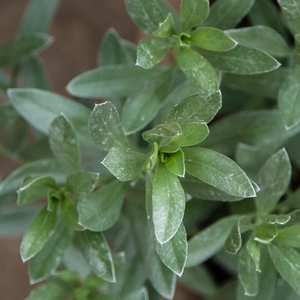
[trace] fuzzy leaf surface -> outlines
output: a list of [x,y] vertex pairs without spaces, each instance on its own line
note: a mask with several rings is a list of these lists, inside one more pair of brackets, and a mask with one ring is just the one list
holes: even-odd
[[280,6],[284,16],[285,20],[287,23],[292,33],[300,33],[300,4],[298,1],[292,0],[278,0],[278,2]]

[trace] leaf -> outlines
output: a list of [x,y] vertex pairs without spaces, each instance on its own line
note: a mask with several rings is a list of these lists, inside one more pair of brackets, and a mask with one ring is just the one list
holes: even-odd
[[209,123],[215,116],[221,107],[222,102],[221,97],[221,93],[219,90],[212,92],[200,92],[190,96],[184,99],[177,104],[175,106],[169,113],[167,117],[167,122],[189,123],[192,122],[205,123]]
[[262,223],[262,224],[256,227],[255,228],[255,235],[254,240],[264,244],[268,244],[271,243],[278,234],[278,231],[276,227],[272,224]]
[[218,252],[224,246],[225,242],[233,227],[239,217],[234,215],[223,218],[219,220],[205,229],[201,231],[195,235],[189,240],[188,247],[188,257],[186,267],[192,267],[200,264]]
[[31,0],[27,6],[22,18],[19,29],[19,34],[26,35],[38,32],[47,32],[55,13],[57,8],[59,4],[59,0],[48,1],[46,0]]
[[57,160],[68,172],[72,173],[78,171],[80,164],[80,152],[79,145],[76,134],[75,130],[70,122],[64,114],[61,114],[54,119],[51,123],[49,129],[49,141],[50,147],[54,155]]
[[118,112],[112,103],[108,101],[100,104],[96,104],[92,113],[89,120],[89,131],[92,138],[95,144],[102,149],[109,151],[111,147],[118,146],[128,146],[128,141],[125,135],[120,121]]
[[223,155],[212,150],[201,148],[184,149],[186,170],[190,174],[207,183],[231,195],[239,197],[255,197],[255,192],[249,179],[244,172],[234,161]]
[[298,1],[290,0],[278,0],[278,2],[281,8],[284,18],[292,33],[300,33],[300,20],[299,22],[300,14],[300,4]]
[[283,225],[290,221],[291,217],[291,215],[278,215],[273,214],[269,215],[265,215],[260,217],[261,220],[266,223],[271,224],[276,224]]
[[255,265],[250,255],[245,247],[240,251],[239,255],[238,266],[238,273],[239,279],[244,287],[245,295],[250,296],[256,296],[258,292],[259,285],[258,278],[258,274],[256,271]]
[[71,229],[61,221],[56,223],[56,227],[53,233],[41,251],[29,260],[29,271],[30,283],[32,284],[36,283],[45,279],[54,272],[59,265],[66,249],[69,245],[73,237],[73,233]]
[[195,51],[186,47],[180,47],[180,50],[177,59],[179,65],[181,69],[187,78],[200,89],[206,92],[210,92],[218,90],[218,85],[219,85],[217,76],[211,64],[201,55]]
[[148,292],[146,288],[144,287],[142,288],[141,288],[133,295],[132,295],[130,299],[133,300],[146,300],[150,299],[148,297]]
[[283,148],[269,158],[263,166],[258,174],[257,183],[261,190],[257,193],[257,197],[255,201],[257,209],[260,214],[265,214],[270,212],[286,191],[288,187],[290,181],[291,175],[291,166],[288,155],[285,149]]
[[128,13],[138,27],[150,35],[154,30],[156,30],[159,25],[159,23],[166,19],[166,14],[163,9],[161,1],[156,0],[148,2],[141,0],[126,0],[125,2]]
[[12,40],[10,40],[3,44],[0,48],[0,68],[2,68],[16,64],[27,58],[50,46],[53,40],[49,35],[42,33],[34,33],[29,35],[19,36]]
[[233,49],[237,44],[237,42],[233,39],[229,37],[222,31],[216,28],[210,27],[200,27],[193,31],[192,32],[190,41],[197,46],[203,48],[207,50],[216,51],[227,51]]
[[58,189],[58,188],[55,181],[52,177],[46,176],[42,176],[28,180],[24,180],[21,187],[17,190],[18,195],[18,199],[17,201],[18,205],[27,204],[40,199],[41,198],[46,196],[49,190],[54,190]]
[[251,238],[247,241],[246,246],[247,250],[253,261],[255,265],[256,270],[257,272],[261,272],[260,266],[261,256],[260,243]]
[[106,240],[104,236],[101,232],[92,232],[87,230],[82,232],[77,232],[77,238],[83,255],[93,272],[98,276],[106,281],[111,282],[116,282],[115,274],[115,270],[111,252]]
[[169,13],[165,20],[159,24],[159,25],[158,29],[152,32],[153,35],[157,37],[164,38],[172,37],[175,32],[175,23],[173,15],[170,13]]
[[102,163],[118,180],[123,181],[128,181],[133,180],[138,177],[140,173],[143,169],[147,160],[147,156],[133,150],[129,148],[122,147],[118,146],[120,147],[115,147],[111,148],[108,154],[102,162]]
[[291,248],[284,246],[278,244],[272,243],[268,245],[268,250],[271,257],[272,261],[279,273],[296,292],[300,295],[300,289],[299,285],[300,279],[300,268],[299,264],[300,254],[295,250]]
[[40,211],[34,218],[31,222],[23,238],[21,243],[20,250],[21,257],[24,262],[36,255],[44,246],[53,233],[55,228],[56,220],[56,212],[52,212],[48,211],[46,207]]
[[13,106],[22,117],[34,127],[46,135],[48,134],[50,124],[60,113],[64,113],[74,127],[78,136],[80,142],[85,145],[92,145],[92,142],[88,135],[87,124],[91,111],[83,105],[54,93],[31,88],[26,89],[8,89],[8,95]]
[[198,52],[206,58],[213,67],[224,72],[225,72],[243,75],[249,75],[262,73],[269,72],[278,68],[281,64],[274,58],[268,54],[260,50],[243,46],[238,44],[236,47],[228,51],[222,52],[210,51],[198,48]]
[[177,176],[182,177],[186,176],[185,175],[184,152],[183,154],[183,152],[180,148],[177,152],[170,154],[166,154],[166,166],[168,170]]
[[110,98],[127,96],[138,91],[145,81],[150,80],[161,74],[161,69],[153,68],[150,71],[134,65],[107,65],[82,73],[70,81],[67,86],[67,91],[74,96],[86,98]]
[[181,31],[184,32],[200,24],[208,17],[209,13],[209,1],[207,0],[202,0],[198,1],[192,0],[185,0],[181,1],[180,9],[181,25]]
[[47,300],[53,300],[62,299],[68,296],[70,296],[70,290],[64,287],[54,283],[46,283],[48,284],[43,284],[38,286],[33,290],[32,290],[30,294],[26,299],[27,300],[38,300],[42,299]]
[[137,58],[136,65],[140,66],[146,69],[150,69],[151,68],[163,60],[167,53],[171,48],[172,45],[170,43],[160,39],[156,39],[146,38],[140,41],[138,45],[137,52]]
[[300,233],[299,235],[300,229],[300,225],[298,224],[299,225],[295,225],[284,228],[279,230],[278,233],[278,234],[275,240],[278,241],[279,241],[291,247],[293,247],[300,248]]
[[79,200],[83,199],[89,195],[94,189],[97,183],[98,177],[99,179],[99,174],[97,173],[86,171],[79,171],[79,172],[69,175],[67,179],[66,186],[68,190],[69,191],[74,195],[77,200]]
[[299,81],[300,75],[300,67],[297,65],[287,77],[282,84],[279,91],[278,98],[278,107],[285,125],[288,130],[298,124],[300,120],[299,113],[300,115],[300,85]]
[[126,192],[126,184],[118,181],[113,181],[92,194],[88,197],[78,202],[77,209],[79,216],[79,223],[83,226],[92,231],[103,231],[113,226],[119,217],[122,205]]
[[155,235],[159,243],[162,244],[168,242],[176,233],[182,221],[184,213],[185,203],[185,197],[184,192],[176,175],[170,172],[163,163],[159,163],[157,167],[153,182],[152,206],[153,210],[153,221],[154,225]]
[[167,242],[163,244],[156,242],[156,250],[163,263],[178,276],[181,276],[183,273],[187,257],[187,237],[185,229],[182,223],[174,236]]
[[273,56],[278,57],[286,57],[291,55],[291,50],[283,37],[275,30],[269,27],[261,25],[246,27],[245,28],[233,29],[225,31],[227,35],[236,41],[241,45],[252,48],[256,48],[266,52]]
[[255,1],[256,0],[217,0],[212,6],[210,10],[210,14],[204,23],[205,26],[209,26],[218,28],[223,30],[235,27],[242,19],[243,17],[247,15]]
[[79,218],[76,206],[70,198],[66,197],[63,198],[61,202],[61,214],[64,220],[69,227],[76,231],[79,231],[84,230],[84,226],[83,228],[79,223]]

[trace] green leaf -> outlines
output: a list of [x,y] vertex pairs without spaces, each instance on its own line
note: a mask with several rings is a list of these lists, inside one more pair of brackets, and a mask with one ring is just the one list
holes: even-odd
[[151,80],[161,74],[161,69],[153,68],[150,70],[146,70],[140,67],[133,65],[107,65],[82,73],[70,81],[67,86],[67,91],[74,96],[86,98],[110,98],[126,96],[138,91],[145,81]]
[[21,257],[24,262],[36,255],[44,246],[53,233],[55,228],[56,220],[56,212],[52,212],[48,211],[46,207],[40,211],[34,218],[31,222],[23,238],[21,243],[20,250]]
[[256,268],[254,263],[251,257],[246,248],[245,246],[240,252],[239,254],[238,269],[238,273],[239,279],[244,287],[245,295],[250,296],[256,296],[258,292],[259,285],[258,278],[258,273],[256,272]]
[[100,104],[96,104],[92,113],[89,120],[89,131],[94,143],[102,149],[109,151],[111,147],[118,146],[128,146],[128,141],[125,135],[120,121],[118,112],[112,103],[108,101]]
[[171,154],[167,154],[166,157],[166,166],[168,170],[177,176],[182,177],[184,177],[185,173],[184,154],[182,150],[180,149],[176,152]]
[[42,33],[33,33],[33,34],[21,36],[17,36],[16,38],[5,43],[0,47],[0,68],[2,68],[16,64],[29,57],[37,53],[43,49],[51,45],[52,41],[52,37],[46,34]]
[[182,221],[184,213],[185,205],[185,197],[184,192],[176,175],[170,172],[167,168],[164,163],[159,163],[154,177],[153,184],[152,204],[153,212],[153,221],[154,225],[155,235],[159,243],[162,244],[168,242],[176,233]]
[[150,1],[152,2],[140,0],[126,0],[125,2],[128,13],[138,27],[150,35],[154,30],[156,30],[160,23],[165,20],[167,15],[163,9],[161,1],[157,0]]
[[165,20],[159,24],[159,28],[153,32],[152,33],[153,35],[157,37],[164,38],[172,37],[175,32],[175,23],[173,15],[170,13],[169,13]]
[[42,299],[47,300],[52,300],[63,299],[68,296],[70,296],[70,290],[64,287],[54,283],[48,283],[46,284],[40,285],[35,288],[26,299],[27,300],[38,300]]
[[292,0],[278,0],[278,2],[281,8],[284,18],[292,33],[300,33],[300,4],[298,1]]
[[221,93],[219,90],[212,92],[200,92],[186,98],[179,102],[169,113],[167,117],[167,122],[189,123],[192,122],[205,123],[209,123],[215,116],[221,107],[222,104]]
[[47,135],[49,130],[50,123],[61,113],[64,113],[70,121],[74,127],[81,143],[85,145],[92,145],[92,141],[89,137],[87,126],[88,119],[91,113],[89,109],[83,105],[54,93],[44,91],[37,89],[30,88],[26,89],[12,89],[8,90],[8,95],[12,104],[19,114],[28,122],[37,129]]
[[83,226],[87,228],[92,231],[103,231],[113,226],[116,221],[118,220],[120,213],[124,197],[125,197],[127,185],[121,182],[117,181],[113,181],[92,194],[88,197],[78,202],[77,209],[79,216],[79,223]]
[[256,227],[255,230],[255,235],[254,240],[264,244],[268,244],[271,243],[278,234],[278,231],[276,227],[272,224],[262,223],[262,224]]
[[234,215],[232,216],[223,218],[219,220],[205,229],[201,231],[195,235],[189,240],[188,247],[188,257],[186,267],[192,267],[200,264],[221,250],[234,225],[237,221],[239,217]]
[[67,179],[66,186],[69,192],[71,192],[75,197],[78,200],[84,199],[86,197],[93,191],[97,183],[98,177],[99,179],[99,175],[100,174],[87,171],[79,171],[79,172],[69,175]]
[[234,161],[223,155],[212,150],[201,148],[184,149],[186,170],[190,174],[207,183],[231,195],[239,197],[255,197],[255,192],[249,179],[244,172]]
[[297,251],[291,248],[284,246],[278,244],[272,243],[268,245],[269,253],[273,262],[273,263],[280,274],[295,291],[300,295],[300,285],[299,287],[300,279],[300,264],[299,266],[300,255]]
[[286,57],[292,54],[290,48],[283,37],[275,30],[269,27],[261,25],[247,27],[243,28],[233,29],[225,31],[227,35],[236,41],[241,45],[251,48],[256,48],[266,52],[273,56],[278,57]]
[[79,224],[79,218],[77,210],[75,205],[71,199],[67,197],[64,197],[61,202],[61,214],[64,220],[68,226],[74,230],[79,231],[80,231],[85,229]]
[[157,115],[164,100],[168,93],[171,83],[173,75],[173,69],[171,68],[161,73],[161,76],[157,76],[153,82],[149,81],[141,87],[139,91],[127,99],[123,107],[122,114],[121,118],[124,129],[127,134],[131,134],[136,132],[145,127]]
[[174,236],[167,242],[163,244],[156,242],[156,250],[163,263],[178,276],[181,276],[183,273],[187,257],[187,237],[185,229],[182,223]]
[[53,233],[41,251],[36,255],[30,259],[29,264],[29,271],[30,283],[33,284],[45,279],[56,270],[60,263],[66,249],[69,245],[73,237],[73,231],[64,224],[64,223],[60,221],[56,223],[56,227]]
[[147,300],[149,299],[148,294],[148,292],[146,288],[144,287],[142,288],[140,288],[137,292],[132,295],[130,299],[133,300]]
[[281,229],[278,232],[278,234],[276,238],[276,241],[279,241],[291,247],[293,247],[300,248],[300,225],[298,224],[299,225],[295,225]]
[[269,72],[278,68],[280,64],[277,60],[268,54],[260,50],[247,47],[241,45],[237,45],[236,47],[229,51],[223,52],[210,51],[198,48],[198,52],[206,58],[213,67],[224,72],[225,72],[243,75],[248,75]]
[[79,145],[74,127],[72,125],[65,115],[61,114],[54,119],[51,123],[49,129],[49,141],[50,147],[54,155],[57,160],[68,172],[72,173],[78,171],[80,164],[80,158],[81,160]]
[[197,144],[201,142],[207,137],[209,133],[209,129],[205,123],[200,123],[193,122],[189,123],[184,123],[180,124],[181,130],[182,128],[182,133],[180,136],[176,136],[172,138],[170,142],[164,147],[160,150],[163,152],[172,152],[170,153],[177,151],[177,149],[181,147],[192,146]]
[[101,232],[92,232],[87,230],[82,232],[77,232],[77,236],[80,247],[83,255],[92,270],[96,275],[105,280],[109,282],[116,282],[114,265],[110,249],[104,236]]
[[128,181],[133,180],[138,177],[138,176],[144,167],[147,159],[147,156],[133,150],[129,148],[122,147],[118,146],[120,147],[115,147],[111,148],[108,154],[102,162],[102,163],[118,180],[123,181]]
[[260,265],[261,256],[260,247],[260,243],[251,238],[247,241],[246,246],[247,250],[253,261],[255,265],[256,270],[257,272],[261,272]]
[[41,198],[46,196],[49,190],[54,190],[58,189],[58,188],[55,181],[52,177],[46,176],[41,176],[39,177],[27,180],[25,179],[21,186],[17,191],[18,195],[18,199],[17,201],[18,205],[27,204],[40,199]]
[[21,21],[19,30],[19,34],[26,35],[38,32],[45,32],[47,31],[56,11],[57,8],[60,1],[58,0],[49,1],[45,0],[31,0],[28,4],[24,13]]
[[299,80],[300,76],[300,67],[298,64],[286,78],[282,84],[279,91],[278,98],[278,107],[285,125],[288,130],[293,127],[299,123],[300,119],[299,114],[300,116],[300,84]]
[[171,48],[172,45],[168,42],[160,39],[156,39],[148,38],[147,39],[143,39],[139,42],[137,50],[137,58],[136,65],[140,66],[146,69],[150,69],[151,68],[163,60],[167,53]]
[[283,148],[269,158],[260,171],[258,175],[257,182],[260,188],[260,190],[257,194],[255,201],[258,212],[261,214],[270,212],[286,191],[290,182],[291,174],[291,166],[288,155],[285,149]]
[[209,1],[207,0],[201,0],[197,1],[193,0],[182,0],[181,3],[180,7],[181,27],[181,31],[183,32],[193,28],[194,27],[200,24],[208,17],[209,13]]
[[260,217],[261,220],[266,223],[271,224],[276,224],[283,225],[290,221],[291,217],[291,215],[278,215],[273,214],[269,215],[265,215]]
[[200,27],[195,30],[191,33],[191,37],[190,41],[197,46],[198,46],[207,50],[216,51],[227,51],[233,49],[237,44],[237,42],[231,38],[227,36],[224,32],[216,28],[210,27]]
[[204,24],[206,26],[216,27],[223,30],[235,27],[242,19],[243,17],[247,15],[255,1],[256,0],[218,0],[213,4],[211,8],[210,13]]
[[181,69],[188,79],[197,86],[197,87],[206,92],[210,92],[218,90],[218,85],[219,85],[217,76],[211,64],[201,55],[195,51],[186,47],[180,47],[180,50],[177,59],[179,65]]

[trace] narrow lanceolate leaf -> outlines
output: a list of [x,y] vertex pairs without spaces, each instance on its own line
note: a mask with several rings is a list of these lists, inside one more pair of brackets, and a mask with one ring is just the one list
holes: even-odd
[[211,8],[210,14],[209,15],[205,22],[205,26],[209,26],[216,27],[220,29],[229,29],[235,27],[250,10],[255,1],[256,0],[217,0]]
[[191,35],[191,43],[192,43],[198,46],[207,50],[216,51],[227,51],[233,49],[237,44],[237,42],[231,38],[227,36],[224,32],[216,28],[210,27],[200,27],[192,32]]
[[161,73],[161,70],[154,68],[150,71],[134,65],[106,65],[86,72],[79,75],[70,81],[67,87],[69,93],[75,96],[89,98],[110,98],[127,96],[140,89],[141,85],[147,80],[153,79]]
[[253,261],[255,265],[256,269],[257,272],[261,272],[260,265],[260,255],[261,257],[260,243],[251,238],[247,241],[247,242],[246,246],[247,250]]
[[274,56],[279,57],[285,57],[291,55],[291,50],[283,37],[275,30],[269,27],[261,25],[246,27],[245,28],[233,29],[225,31],[226,34],[237,42],[241,45],[262,50]]
[[26,261],[37,254],[44,246],[50,237],[53,233],[56,223],[56,212],[52,212],[48,211],[46,207],[38,213],[32,221],[29,226],[22,240],[20,248],[20,252],[22,260]]
[[280,215],[273,214],[269,215],[265,215],[260,217],[261,220],[266,223],[271,224],[277,224],[282,225],[287,223],[291,219],[291,215]]
[[260,189],[255,200],[256,205],[258,210],[260,214],[265,214],[272,210],[283,194],[285,193],[290,181],[291,175],[291,166],[289,158],[287,153],[285,149],[281,149],[276,153],[269,158],[260,171],[258,176],[257,183],[259,185]]
[[18,205],[27,204],[46,196],[48,191],[50,190],[54,190],[58,188],[54,179],[54,178],[47,176],[41,176],[33,179],[25,180],[24,181],[18,191],[17,190],[18,195],[18,199],[17,201]]
[[298,224],[299,225],[295,225],[281,229],[278,232],[278,234],[276,238],[276,241],[279,241],[291,247],[293,247],[300,248],[300,225]]
[[293,33],[299,33],[300,31],[300,4],[298,1],[292,0],[278,0],[278,2],[281,8],[286,21],[289,27]]
[[207,0],[201,0],[197,1],[191,0],[185,0],[181,1],[180,9],[181,25],[182,26],[181,31],[183,32],[188,30],[191,29],[197,25],[201,24],[208,16],[209,12],[209,1]]
[[86,171],[79,171],[79,172],[70,175],[67,179],[66,186],[68,190],[69,191],[74,195],[77,200],[83,199],[84,198],[88,196],[94,189],[96,185],[99,175],[100,174],[92,172]]
[[211,65],[203,56],[199,54],[195,51],[189,48],[185,47],[181,47],[177,58],[179,66],[188,79],[198,87],[202,90],[207,91],[205,92],[210,92],[218,90],[218,79],[216,73]]
[[287,77],[284,81],[280,88],[278,98],[278,107],[285,125],[288,130],[293,127],[299,123],[300,119],[300,84],[299,80],[300,76],[300,67],[298,64]]
[[79,218],[76,206],[75,204],[70,198],[66,197],[63,200],[62,198],[61,207],[61,214],[64,220],[68,226],[74,230],[79,231],[84,230],[84,226],[83,228],[79,223]]
[[73,236],[73,232],[67,225],[62,222],[58,222],[54,232],[47,242],[42,250],[36,255],[30,259],[29,266],[29,275],[31,284],[38,282],[46,278],[56,270],[60,263],[64,254],[64,252],[69,245],[71,241]]
[[281,245],[273,243],[268,245],[269,253],[274,264],[279,273],[294,290],[300,295],[300,264],[299,266],[300,254],[295,249]]
[[131,300],[148,300],[149,298],[147,289],[144,287],[141,288],[130,297]]
[[80,149],[75,130],[70,122],[64,114],[61,114],[52,121],[50,125],[49,132],[49,141],[50,147],[54,155],[57,160],[65,169],[71,173],[75,172],[79,169],[80,161]]
[[100,147],[101,149],[109,151],[113,146],[128,146],[128,141],[126,137],[122,128],[118,113],[116,109],[111,102],[108,101],[97,105],[96,104],[92,113],[89,120],[89,131],[92,138],[96,145]]
[[8,41],[0,47],[0,68],[2,68],[18,63],[36,53],[49,46],[52,42],[52,38],[46,34],[42,33],[35,33],[28,35],[18,36],[13,40]]
[[154,30],[156,30],[159,25],[159,23],[163,21],[167,16],[162,7],[161,1],[157,0],[151,1],[152,2],[140,0],[126,0],[125,2],[128,13],[138,27],[150,35]]
[[224,246],[225,242],[233,227],[239,218],[238,216],[232,216],[221,219],[197,234],[191,238],[188,244],[188,257],[186,266],[191,267],[200,264],[218,252]]
[[186,167],[186,171],[190,174],[207,183],[231,195],[241,197],[254,197],[256,194],[249,179],[244,172],[234,161],[223,155],[212,150],[202,148],[184,149]]
[[118,220],[120,213],[123,201],[126,191],[126,184],[118,181],[113,181],[100,189],[85,199],[78,202],[77,209],[79,216],[79,223],[83,226],[87,228],[92,231],[103,231],[111,227]]
[[114,265],[111,252],[106,240],[104,236],[101,232],[92,232],[87,230],[82,232],[78,232],[77,235],[78,240],[82,253],[85,258],[91,269],[96,275],[105,280],[109,282],[116,282]]
[[236,254],[241,247],[242,245],[241,228],[240,224],[241,220],[241,217],[232,229],[230,234],[227,239],[225,243],[225,249],[228,253],[232,254]]
[[152,34],[157,37],[164,38],[172,37],[175,32],[175,23],[173,15],[170,12],[167,17],[164,21],[160,23],[158,29],[153,32]]
[[170,172],[163,163],[160,163],[157,168],[154,178],[153,183],[152,206],[153,210],[153,218],[155,233],[158,242],[162,244],[170,240],[174,236],[178,229],[182,221],[184,212],[185,204],[185,197],[184,192],[176,175]]
[[151,68],[163,60],[167,53],[170,49],[172,45],[166,41],[159,39],[154,39],[148,38],[146,39],[142,39],[139,43],[137,50],[137,58],[136,65],[140,66],[146,69],[150,69]]
[[256,296],[258,292],[259,283],[258,280],[258,273],[257,273],[255,265],[251,257],[246,248],[245,246],[240,252],[239,254],[238,267],[238,275],[241,282],[244,288],[245,295],[248,296]]
[[213,67],[222,71],[230,73],[245,75],[249,75],[262,73],[269,72],[278,68],[281,65],[278,61],[268,54],[260,50],[247,47],[241,45],[237,45],[236,47],[231,50],[225,52],[207,51],[203,49],[198,48],[198,50],[210,63]]
[[166,166],[169,171],[176,175],[180,177],[184,177],[185,173],[184,154],[182,150],[180,148],[177,152],[167,155],[166,162]]
[[111,148],[108,154],[105,158],[102,163],[115,177],[121,181],[129,181],[135,179],[140,173],[145,165],[147,158],[147,156],[141,153],[135,151],[129,148],[118,146],[120,147],[115,147]]
[[176,105],[170,112],[167,117],[167,122],[190,123],[188,122],[208,123],[212,120],[222,106],[221,92],[219,90],[212,92],[200,92],[186,98]]
[[182,223],[178,230],[171,240],[163,244],[156,242],[156,249],[159,256],[164,264],[177,275],[181,276],[184,270],[185,265],[187,257],[187,238],[185,229]]

